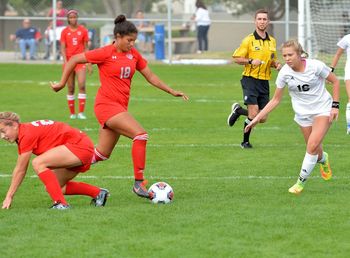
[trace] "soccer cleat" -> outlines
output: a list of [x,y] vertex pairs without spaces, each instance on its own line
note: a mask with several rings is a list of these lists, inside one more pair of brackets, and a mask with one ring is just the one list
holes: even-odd
[[103,188],[100,188],[100,192],[99,193],[96,197],[91,200],[91,205],[93,205],[97,207],[100,207],[105,206],[107,199],[110,195],[108,190]]
[[76,114],[71,114],[70,117],[70,119],[76,119],[77,118]]
[[56,202],[49,208],[52,209],[65,210],[70,209],[70,205],[66,204],[68,205],[65,205],[59,202]]
[[77,116],[78,119],[82,119],[83,120],[87,119],[87,118],[84,113],[79,113]]
[[241,107],[238,103],[233,103],[235,104],[232,104],[231,110],[232,110],[230,114],[227,119],[227,124],[232,127],[240,116],[240,114],[236,113],[237,109]]
[[250,149],[254,147],[248,142],[242,142],[240,146],[241,146],[242,149]]
[[332,171],[330,165],[328,157],[328,155],[325,151],[324,153],[325,157],[325,162],[320,164],[320,171],[321,175],[324,180],[328,180],[331,179],[332,175]]
[[296,194],[300,194],[302,192],[304,187],[304,183],[302,182],[298,179],[297,183],[295,184],[291,187],[290,187],[288,191],[291,193]]
[[133,192],[140,197],[147,198],[149,198],[149,194],[147,188],[146,189],[147,181],[148,180],[142,180],[144,181],[136,180],[133,187]]

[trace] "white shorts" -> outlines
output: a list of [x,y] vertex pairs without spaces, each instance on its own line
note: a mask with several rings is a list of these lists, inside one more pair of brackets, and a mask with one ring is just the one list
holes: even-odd
[[294,120],[299,126],[304,127],[308,127],[312,126],[312,125],[314,121],[315,117],[324,116],[330,116],[330,111],[326,112],[320,113],[319,114],[307,115],[299,115],[295,114]]

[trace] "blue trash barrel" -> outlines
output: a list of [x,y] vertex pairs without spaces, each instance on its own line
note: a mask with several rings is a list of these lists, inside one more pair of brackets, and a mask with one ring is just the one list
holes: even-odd
[[157,60],[161,60],[165,59],[165,29],[163,24],[156,24],[155,27],[154,39],[155,43],[155,59]]

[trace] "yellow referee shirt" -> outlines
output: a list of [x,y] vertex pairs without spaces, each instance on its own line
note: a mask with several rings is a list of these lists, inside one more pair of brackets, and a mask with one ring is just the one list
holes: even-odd
[[257,79],[266,80],[270,80],[271,76],[271,63],[276,60],[276,40],[271,36],[266,33],[266,38],[262,39],[255,30],[254,33],[250,34],[242,40],[241,45],[234,52],[232,56],[235,57],[243,57],[253,59],[258,59],[263,61],[263,65],[255,66],[251,64],[246,64],[242,75],[252,77]]

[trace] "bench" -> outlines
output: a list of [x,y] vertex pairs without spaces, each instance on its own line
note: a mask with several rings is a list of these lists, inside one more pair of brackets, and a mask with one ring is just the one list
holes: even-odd
[[[196,41],[197,43],[197,38],[193,37],[174,37],[176,38],[171,38],[172,45],[174,46],[173,49],[175,54],[192,53],[194,53],[196,48],[195,45]],[[166,37],[165,42],[168,43],[168,39]]]

